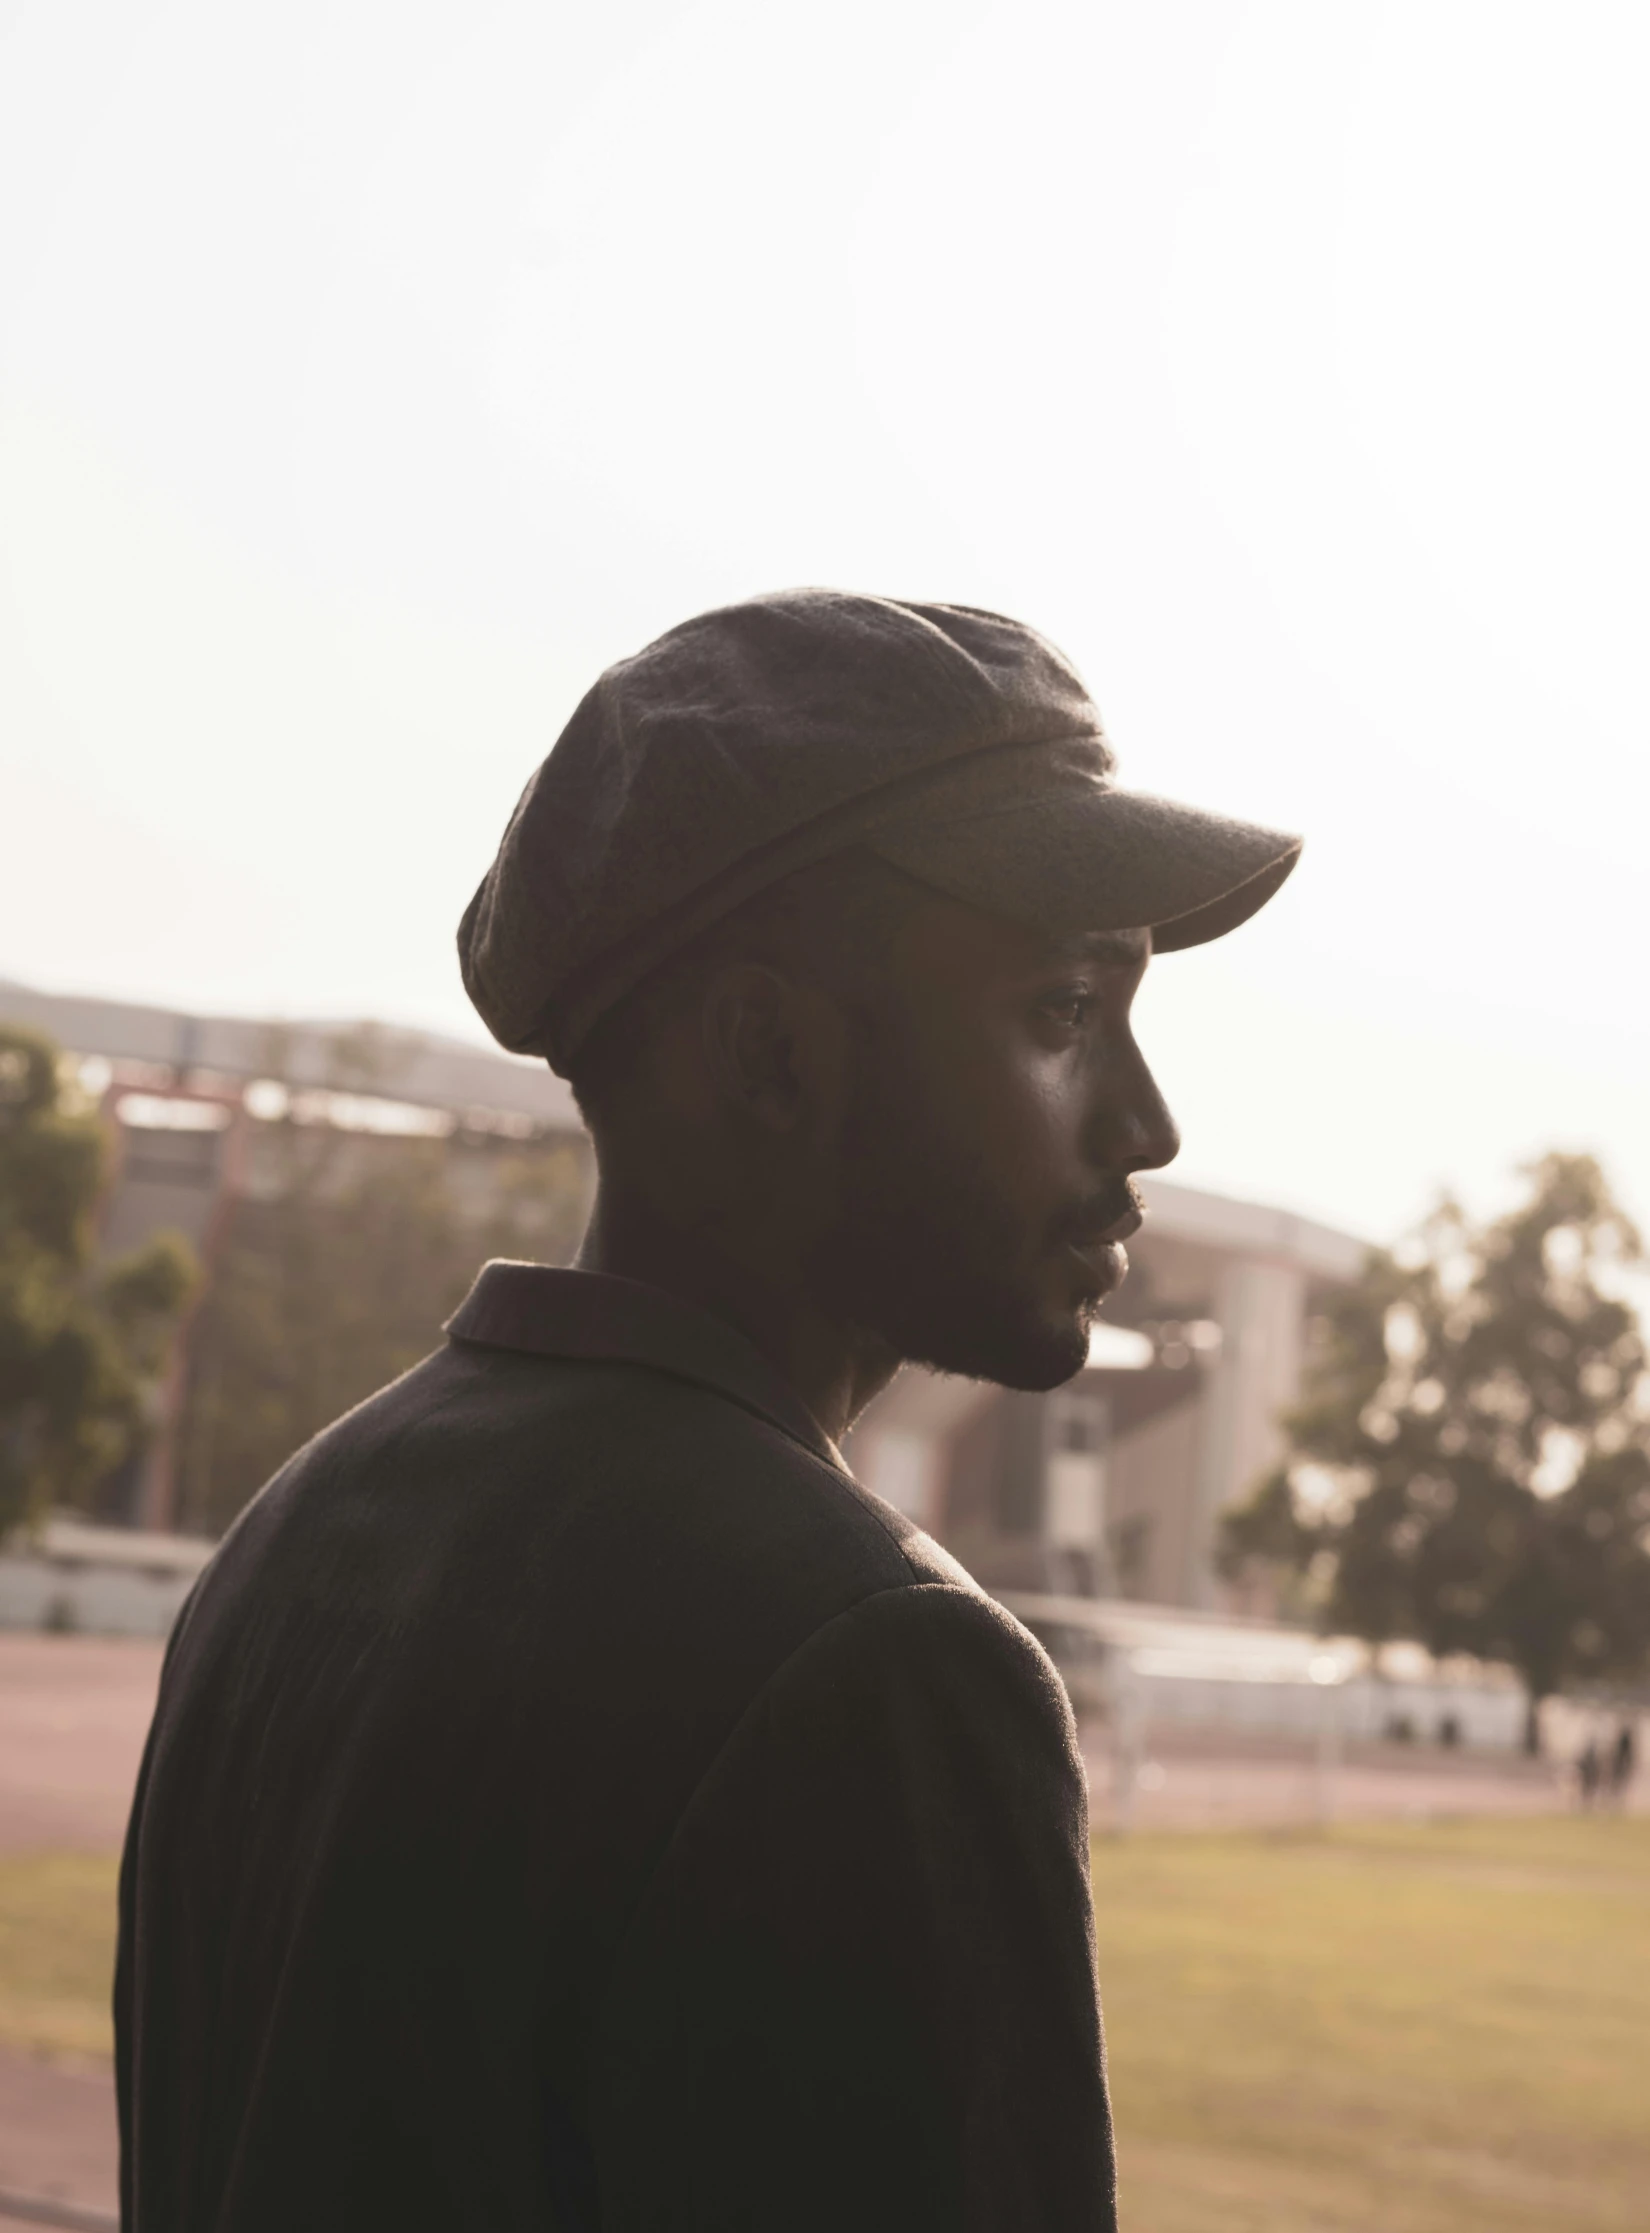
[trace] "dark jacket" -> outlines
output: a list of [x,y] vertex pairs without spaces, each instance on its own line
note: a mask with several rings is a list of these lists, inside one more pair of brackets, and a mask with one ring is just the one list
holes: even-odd
[[173,1636],[125,1850],[116,2010],[127,2233],[513,2233],[530,2228],[768,2230],[1099,2229],[1114,2225],[1111,2144],[1092,1956],[1084,1785],[1064,1692],[1038,1645],[915,1526],[860,1488],[799,1401],[737,1332],[653,1289],[596,1275],[493,1264],[453,1323],[449,1345],[302,1450],[244,1514],[204,1575]]

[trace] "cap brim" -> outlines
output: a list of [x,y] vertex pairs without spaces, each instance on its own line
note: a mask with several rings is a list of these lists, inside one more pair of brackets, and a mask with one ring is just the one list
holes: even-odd
[[1301,838],[1145,794],[1100,788],[1090,784],[1039,789],[986,811],[948,814],[933,801],[882,824],[863,841],[891,864],[970,905],[1060,937],[1091,930],[1151,929],[1154,952],[1178,950],[1222,936],[1257,912],[1289,876],[1301,852]]

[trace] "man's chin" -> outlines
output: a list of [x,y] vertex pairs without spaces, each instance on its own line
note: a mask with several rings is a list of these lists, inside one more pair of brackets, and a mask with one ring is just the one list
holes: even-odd
[[979,1321],[967,1326],[938,1329],[920,1353],[910,1352],[912,1360],[944,1373],[984,1381],[1025,1392],[1047,1392],[1071,1380],[1087,1364],[1090,1336],[1086,1319],[1074,1314],[1057,1320]]

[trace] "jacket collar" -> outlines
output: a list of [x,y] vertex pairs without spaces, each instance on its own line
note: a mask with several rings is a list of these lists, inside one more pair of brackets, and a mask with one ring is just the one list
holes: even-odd
[[640,1364],[711,1389],[775,1425],[821,1459],[847,1474],[846,1461],[798,1396],[752,1344],[728,1322],[659,1288],[608,1274],[499,1260],[485,1264],[466,1299],[444,1329],[454,1341],[579,1361]]

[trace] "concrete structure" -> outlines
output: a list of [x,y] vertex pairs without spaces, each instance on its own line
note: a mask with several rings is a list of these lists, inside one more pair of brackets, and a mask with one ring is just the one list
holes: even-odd
[[337,1094],[345,1086],[363,1102],[363,1122],[371,1120],[370,1102],[442,1118],[442,1130],[464,1121],[484,1130],[578,1133],[582,1128],[568,1087],[544,1065],[438,1035],[369,1025],[343,1025],[195,1016],[162,1008],[43,992],[0,979],[0,1019],[44,1031],[77,1056],[109,1062],[116,1083],[164,1092],[192,1082],[198,1091],[221,1085],[239,1094],[252,1081],[280,1078],[293,1090]]
[[1205,1733],[1283,1732],[1318,1742],[1415,1742],[1484,1751],[1518,1752],[1525,1735],[1526,1694],[1512,1669],[1462,1655],[1437,1659],[1418,1643],[1403,1641],[1374,1646],[1351,1637],[1328,1637],[1264,1621],[1108,1600],[1043,1596],[1009,1591],[1004,1602],[1045,1639],[1079,1707],[1100,1710],[1121,1727],[1179,1725]]
[[374,1138],[438,1137],[483,1152],[491,1145],[557,1138],[585,1141],[569,1088],[544,1066],[435,1036],[372,1026],[324,1026],[203,1017],[115,1002],[42,993],[0,980],[0,1019],[45,1031],[76,1060],[83,1085],[103,1102],[117,1129],[118,1158],[99,1226],[99,1253],[116,1256],[162,1228],[182,1232],[209,1264],[218,1221],[237,1194],[261,1190],[257,1140],[260,1123],[286,1113],[357,1135],[366,1154]]
[[187,1536],[86,1525],[54,1518],[31,1536],[11,1541],[0,1554],[0,1630],[32,1630],[50,1633],[165,1638],[195,1580],[216,1547],[211,1542]]

